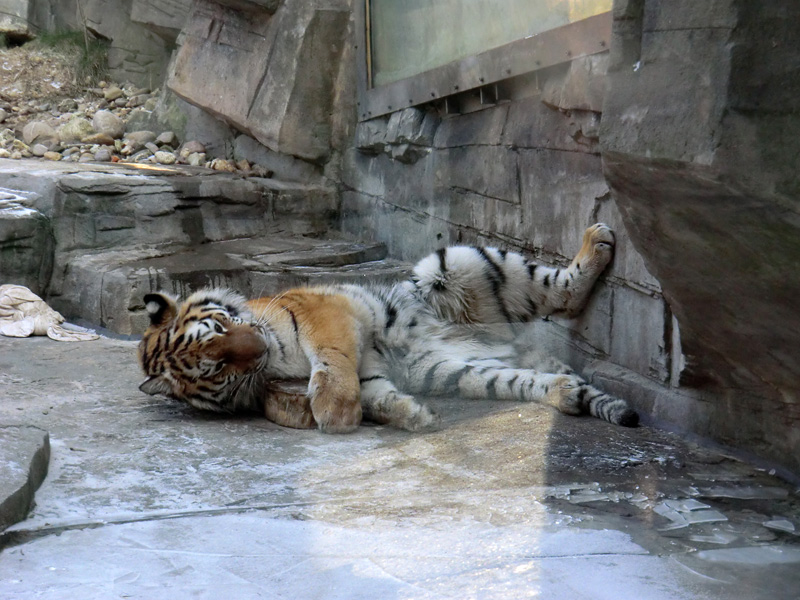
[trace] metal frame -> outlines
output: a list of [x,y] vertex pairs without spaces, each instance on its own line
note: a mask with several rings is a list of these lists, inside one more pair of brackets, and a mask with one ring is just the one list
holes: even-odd
[[436,68],[409,78],[372,88],[369,19],[369,0],[357,0],[355,8],[356,24],[356,48],[359,62],[357,70],[358,102],[358,120],[363,121],[409,107],[440,100],[449,96],[496,83],[500,81],[585,56],[606,51],[610,44],[612,21],[611,11],[604,13],[507,44]]

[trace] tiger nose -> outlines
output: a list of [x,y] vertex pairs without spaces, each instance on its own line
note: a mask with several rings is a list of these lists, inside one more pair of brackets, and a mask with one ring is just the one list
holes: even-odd
[[215,359],[221,360],[239,370],[246,371],[254,366],[267,350],[267,345],[261,336],[249,325],[231,325],[224,336],[220,336],[210,353]]

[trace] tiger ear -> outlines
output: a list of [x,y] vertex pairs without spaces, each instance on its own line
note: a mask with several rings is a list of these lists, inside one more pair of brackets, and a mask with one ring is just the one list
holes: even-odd
[[150,376],[139,386],[139,390],[149,395],[169,395],[172,391],[170,384],[161,376]]
[[150,322],[152,326],[159,326],[174,319],[177,315],[178,309],[175,299],[163,293],[149,293],[144,296],[144,301],[146,309],[150,318]]

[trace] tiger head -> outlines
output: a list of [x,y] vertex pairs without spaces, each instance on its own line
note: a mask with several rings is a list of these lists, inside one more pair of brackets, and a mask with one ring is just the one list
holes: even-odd
[[140,390],[151,395],[163,395],[184,401],[197,408],[221,412],[232,412],[238,408],[256,408],[249,405],[249,399],[239,392],[245,382],[266,365],[270,354],[268,340],[263,328],[256,323],[243,297],[233,291],[218,289],[205,289],[193,294],[179,306],[175,298],[163,293],[145,294],[144,301],[151,321],[138,347],[139,362],[147,378],[140,386]]

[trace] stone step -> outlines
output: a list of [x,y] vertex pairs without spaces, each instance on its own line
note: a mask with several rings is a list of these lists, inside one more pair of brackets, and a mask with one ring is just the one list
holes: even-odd
[[49,304],[64,315],[81,323],[98,325],[117,334],[134,335],[142,333],[148,322],[142,296],[152,291],[162,290],[183,298],[203,287],[230,287],[250,297],[274,294],[289,287],[333,283],[391,282],[408,275],[407,265],[386,258],[386,248],[381,244],[358,243],[341,239],[324,239],[286,234],[267,237],[231,240],[184,247],[171,245],[96,251],[73,257],[66,266],[65,275],[59,286],[48,298]]
[[56,287],[66,265],[76,256],[95,251],[149,245],[179,244],[188,245],[266,235],[278,231],[309,235],[324,235],[333,227],[338,216],[338,194],[334,187],[261,178],[248,178],[201,168],[122,165],[107,165],[0,159],[0,283],[16,283],[28,286],[39,295],[46,296],[54,278]]
[[18,283],[31,288],[70,320],[102,327],[118,335],[141,334],[148,321],[142,299],[147,292],[164,290],[184,298],[198,288],[210,286],[232,287],[249,297],[272,294],[291,286],[337,282],[387,281],[406,275],[405,264],[387,260],[383,244],[357,243],[332,234],[338,215],[338,195],[335,187],[241,176],[190,167],[82,164],[0,160],[0,283]]

